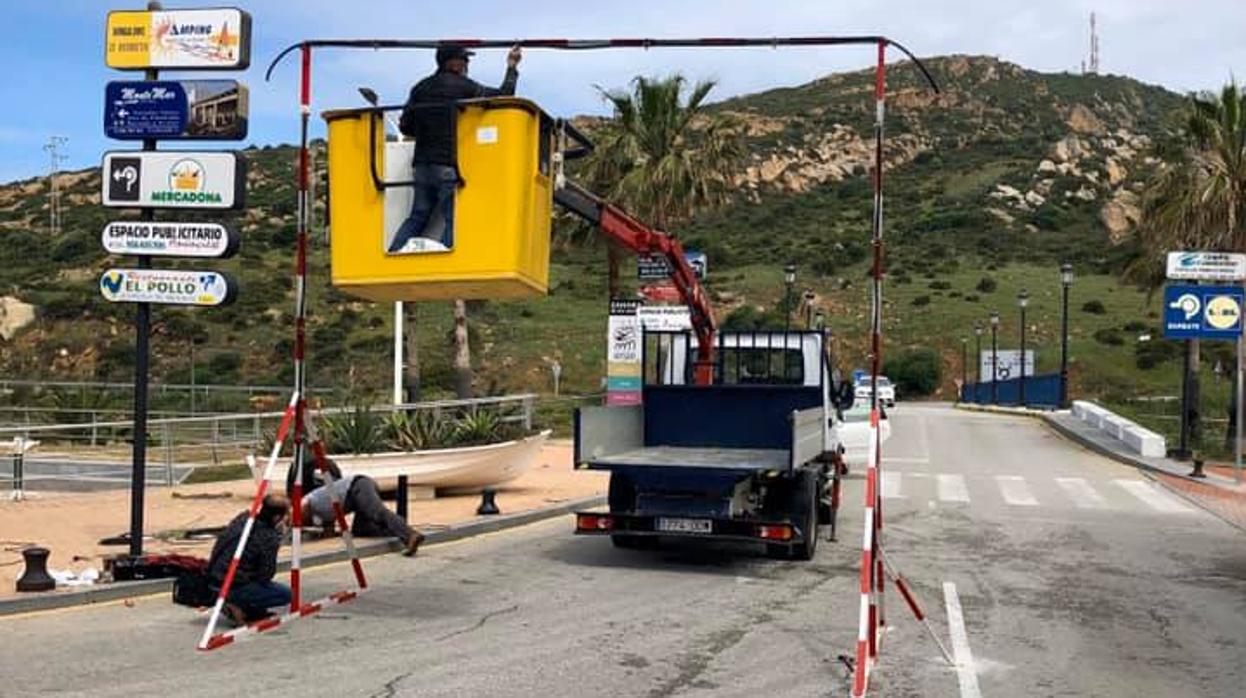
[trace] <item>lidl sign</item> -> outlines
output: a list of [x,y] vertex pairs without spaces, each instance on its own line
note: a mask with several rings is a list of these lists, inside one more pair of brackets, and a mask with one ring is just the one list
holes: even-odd
[[251,16],[242,10],[229,8],[208,9],[157,11],[113,11],[108,14],[105,45],[107,67],[119,69],[202,69],[243,70],[250,64]]
[[1172,339],[1240,339],[1242,334],[1242,314],[1246,293],[1241,286],[1170,285],[1165,288],[1164,303],[1164,337]]
[[194,209],[235,209],[245,205],[245,159],[237,152],[131,151],[106,153],[103,160],[102,205],[113,207],[189,208]]
[[100,279],[100,290],[103,297],[112,302],[152,303],[211,307],[224,305],[232,301],[236,294],[235,284],[225,275],[217,271],[194,270],[123,269],[114,268],[106,271]]

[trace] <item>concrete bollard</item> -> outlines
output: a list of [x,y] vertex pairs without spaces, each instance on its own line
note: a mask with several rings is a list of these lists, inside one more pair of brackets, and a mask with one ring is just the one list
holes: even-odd
[[50,552],[47,548],[39,547],[30,547],[22,551],[25,564],[25,570],[22,576],[16,583],[16,592],[28,592],[47,591],[55,589],[57,582],[47,573],[47,562]]
[[500,514],[500,511],[495,501],[496,494],[496,490],[489,488],[485,488],[482,492],[482,501],[476,512],[477,514],[483,516]]

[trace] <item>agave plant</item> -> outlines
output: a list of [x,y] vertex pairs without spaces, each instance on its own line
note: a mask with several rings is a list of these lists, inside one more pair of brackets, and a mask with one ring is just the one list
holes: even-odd
[[487,444],[501,440],[505,424],[497,412],[485,410],[466,413],[454,421],[453,426],[454,441],[458,444],[466,446]]
[[411,451],[443,448],[454,443],[454,425],[431,412],[421,411],[413,414],[405,412],[394,412],[385,420],[384,429],[385,439],[390,447],[402,451]]
[[349,453],[357,455],[367,453],[373,453],[383,449],[385,442],[381,419],[368,407],[359,405],[349,411],[336,415],[326,415],[322,416],[324,438],[328,449],[335,453]]

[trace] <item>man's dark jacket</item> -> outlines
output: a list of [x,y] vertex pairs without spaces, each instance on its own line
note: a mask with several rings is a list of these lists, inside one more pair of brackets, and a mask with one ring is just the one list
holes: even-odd
[[399,125],[401,133],[416,138],[414,162],[455,166],[455,100],[514,95],[518,74],[514,67],[509,67],[500,88],[487,87],[468,78],[445,70],[440,70],[416,84],[411,90],[401,116]]
[[[271,525],[257,519],[253,527],[234,578],[233,588],[253,582],[267,582],[275,576],[277,555],[283,536]],[[248,512],[242,512],[235,517],[216,541],[209,560],[208,575],[218,584],[222,584],[233,554],[236,549],[248,517]]]

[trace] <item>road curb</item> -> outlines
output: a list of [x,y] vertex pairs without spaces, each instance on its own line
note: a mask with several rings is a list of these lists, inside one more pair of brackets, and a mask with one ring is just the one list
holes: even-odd
[[965,403],[954,403],[953,408],[965,411],[995,414],[1002,414],[1043,418],[1051,412],[1047,410],[1037,410],[1028,408],[973,404]]
[[1153,480],[1159,482],[1169,491],[1216,518],[1237,529],[1246,531],[1246,527],[1215,510],[1188,493],[1170,486],[1152,475],[1164,475],[1202,485],[1207,485],[1202,480],[1158,468],[1142,460],[1106,447],[1086,438],[1049,417],[1042,420],[1051,428],[1065,438],[1109,459],[1138,469]]
[[[0,600],[0,617],[19,614],[95,604],[162,593],[170,593],[174,579],[166,578],[109,584],[71,592]],[[536,509],[470,521],[427,533],[426,545],[435,545],[518,527],[568,514],[579,509],[599,506],[607,502],[604,494],[567,501]],[[392,539],[361,544],[356,547],[361,558],[373,557],[402,550],[402,544]],[[303,569],[341,562],[350,559],[344,549],[305,555],[302,561]],[[289,562],[285,560],[277,565],[280,571],[288,570]]]

